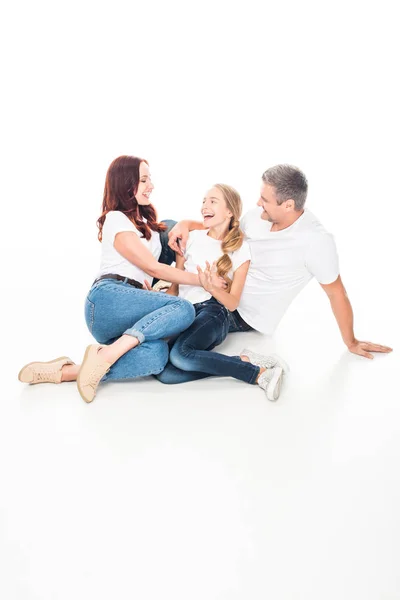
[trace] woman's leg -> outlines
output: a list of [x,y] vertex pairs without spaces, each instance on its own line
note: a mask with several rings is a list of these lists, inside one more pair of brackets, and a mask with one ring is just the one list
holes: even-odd
[[111,367],[101,381],[103,382],[113,380],[113,381],[134,379],[136,378],[159,374],[164,368],[168,360],[168,344],[163,340],[154,340],[156,341],[145,342],[136,348],[127,352],[116,362]]
[[[157,340],[180,333],[193,322],[195,312],[192,304],[182,299],[164,294],[139,289],[124,283],[104,280],[92,288],[86,301],[85,315],[88,326],[92,334],[101,345],[90,345],[87,349],[77,377],[78,390],[85,401],[90,402],[94,399],[98,384],[121,358],[141,344]],[[147,367],[146,374],[151,374]]]
[[[145,342],[136,348],[127,352],[117,361],[112,365],[110,369],[104,376],[101,381],[133,379],[151,375],[158,375],[164,368],[168,361],[169,350],[167,342],[163,340],[156,340],[151,342]],[[62,366],[62,381],[75,381],[80,371],[80,365],[72,364]]]
[[[90,292],[86,301],[85,312],[86,322],[91,333],[100,344],[107,344],[111,339],[116,341],[124,335],[129,335],[137,339],[139,343],[167,337],[178,334],[187,328],[194,320],[195,312],[192,304],[183,299],[158,292],[152,292],[135,288],[122,282],[115,283],[105,280],[94,286]],[[125,340],[121,351],[131,349],[124,346]]]

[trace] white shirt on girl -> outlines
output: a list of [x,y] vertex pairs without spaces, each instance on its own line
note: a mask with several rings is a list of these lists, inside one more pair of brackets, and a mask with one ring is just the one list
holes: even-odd
[[114,244],[115,236],[121,232],[133,232],[139,237],[141,242],[152,254],[157,261],[161,253],[161,247],[160,236],[158,232],[151,231],[151,237],[148,241],[141,237],[141,233],[124,213],[117,211],[110,211],[106,216],[102,232],[102,248],[100,268],[96,278],[106,274],[117,274],[137,281],[143,284],[145,278],[149,280],[149,275],[127,260],[114,248]]
[[[185,256],[186,261],[184,267],[185,271],[196,274],[198,265],[204,270],[207,260],[211,266],[213,262],[218,260],[223,254],[221,246],[221,241],[213,238],[208,235],[208,230],[195,230],[190,232],[186,248]],[[211,294],[199,286],[179,285],[179,296],[189,301],[194,304],[211,299]],[[245,262],[251,260],[250,250],[248,244],[244,241],[241,247],[236,251],[227,253],[232,262],[232,268],[227,275],[232,279],[235,271]]]

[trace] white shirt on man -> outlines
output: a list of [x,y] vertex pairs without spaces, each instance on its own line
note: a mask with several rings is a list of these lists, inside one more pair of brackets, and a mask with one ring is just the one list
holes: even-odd
[[247,212],[241,220],[241,228],[245,235],[251,251],[251,263],[238,309],[239,314],[251,327],[265,334],[272,334],[291,302],[314,276],[320,284],[329,284],[335,281],[339,275],[339,261],[333,236],[327,232],[315,216],[308,209],[289,227],[280,231],[270,231],[273,224],[261,218],[262,208],[258,207]]
[[146,240],[128,217],[123,213],[119,211],[110,211],[106,216],[102,232],[102,247],[100,269],[96,277],[107,274],[117,274],[137,281],[143,284],[145,278],[149,279],[149,276],[142,270],[124,258],[114,247],[115,236],[121,232],[133,232],[139,237],[141,242],[152,254],[158,262],[161,252],[161,248],[160,233],[152,231],[150,240]]
[[[204,269],[207,260],[211,264],[219,259],[223,254],[221,246],[221,241],[213,238],[208,235],[208,230],[196,230],[190,232],[186,248],[185,257],[186,261],[184,267],[186,271],[197,274],[197,265]],[[211,298],[211,294],[199,286],[179,285],[179,296],[189,301],[194,304],[205,301]],[[244,241],[241,247],[236,251],[228,253],[232,263],[232,269],[227,273],[228,277],[232,279],[235,271],[245,262],[251,259],[250,250],[248,244]]]

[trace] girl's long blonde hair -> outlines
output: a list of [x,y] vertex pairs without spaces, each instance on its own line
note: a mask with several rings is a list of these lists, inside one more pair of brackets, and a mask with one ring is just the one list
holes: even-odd
[[232,268],[232,261],[227,252],[233,252],[239,249],[242,245],[244,239],[244,235],[240,228],[239,222],[242,211],[242,201],[238,192],[232,187],[225,184],[217,184],[213,186],[221,191],[225,200],[228,209],[232,214],[229,225],[229,229],[221,244],[222,250],[224,254],[220,257],[216,264],[217,274],[225,280],[228,285],[227,292],[231,290],[232,281],[227,274]]

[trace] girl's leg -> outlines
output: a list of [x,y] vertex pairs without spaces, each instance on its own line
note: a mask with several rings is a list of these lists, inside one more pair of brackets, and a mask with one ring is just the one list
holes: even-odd
[[168,384],[175,384],[184,383],[192,381],[198,380],[210,377],[211,375],[204,373],[188,371],[184,371],[176,367],[170,362],[168,362],[162,372],[161,372],[155,376],[161,383]]
[[209,351],[214,347],[222,342],[226,337],[229,323],[226,311],[219,305],[211,304],[199,312],[193,324],[179,336],[170,352],[170,363],[181,371],[196,372],[217,376],[229,376],[254,385],[261,373],[261,368],[241,359],[238,355],[233,357]]

